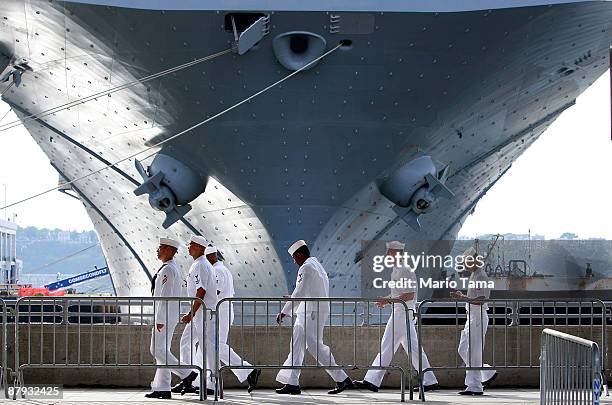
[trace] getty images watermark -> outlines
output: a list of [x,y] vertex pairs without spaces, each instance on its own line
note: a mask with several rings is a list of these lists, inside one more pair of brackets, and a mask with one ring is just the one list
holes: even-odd
[[472,268],[483,268],[485,261],[484,257],[479,254],[466,255],[462,254],[454,255],[426,254],[422,252],[416,255],[406,252],[397,251],[392,255],[373,255],[372,260],[372,269],[374,273],[379,273],[372,280],[373,289],[404,288],[457,289],[478,288],[495,288],[495,281],[474,281],[467,277],[436,279],[429,277],[424,278],[410,277],[401,277],[397,279],[386,279],[380,275],[386,270],[404,269],[413,273],[416,269],[454,269],[457,273],[461,273]]
[[[391,288],[421,288],[425,291],[438,290],[464,290],[470,287],[507,291],[514,287],[516,280],[534,280],[533,284],[525,282],[525,290],[538,288],[538,282],[546,277],[561,276],[554,279],[548,277],[544,280],[556,280],[556,288],[569,291],[591,291],[601,289],[609,277],[609,270],[612,266],[612,240],[601,240],[561,239],[546,240],[541,237],[518,239],[500,238],[498,234],[494,239],[420,240],[396,241],[402,249],[389,249],[386,245],[394,241],[374,240],[363,240],[352,262],[360,264],[359,282],[362,296],[370,298],[377,298],[384,294],[380,291]],[[487,280],[488,284],[470,285],[470,280]]]
[[470,277],[473,271],[486,268],[487,264],[483,253],[469,250],[474,245],[473,241],[436,240],[432,241],[411,241],[404,243],[398,242],[402,249],[387,249],[387,241],[363,241],[361,252],[356,256],[361,264],[361,290],[364,297],[376,298],[386,294],[382,290],[396,289],[425,290],[444,290],[448,291],[465,290],[469,288],[479,288],[495,289],[495,280],[485,280],[481,277]]

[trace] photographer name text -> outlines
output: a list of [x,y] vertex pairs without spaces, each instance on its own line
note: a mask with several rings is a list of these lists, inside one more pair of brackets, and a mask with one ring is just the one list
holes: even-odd
[[431,278],[426,278],[418,280],[406,278],[402,278],[398,280],[385,280],[379,277],[372,280],[375,289],[398,288],[408,288],[412,289],[419,288],[444,289],[495,289],[495,282],[491,280],[485,281],[470,281],[469,278],[460,278],[457,280],[434,280]]

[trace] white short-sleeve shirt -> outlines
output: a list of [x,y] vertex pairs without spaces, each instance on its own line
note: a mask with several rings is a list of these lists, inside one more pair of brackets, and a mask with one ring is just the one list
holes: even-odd
[[[468,286],[467,295],[468,298],[474,298],[483,297],[489,299],[490,297],[491,289],[485,285],[490,279],[482,267],[477,270],[471,273],[469,278],[468,283],[472,284],[472,282],[484,282],[482,283],[476,283],[480,285],[474,286],[470,285]],[[486,303],[482,305],[484,311],[488,310],[488,306]],[[469,305],[465,306],[469,309]]]
[[198,289],[203,288],[206,292],[203,300],[207,309],[214,310],[217,303],[217,293],[215,272],[212,266],[208,261],[205,256],[201,256],[194,261],[190,268],[187,280],[187,290],[189,297],[195,297]]
[[227,267],[221,261],[217,261],[213,266],[215,270],[216,279],[217,285],[217,290],[219,291],[218,298],[219,300],[234,297],[235,293],[233,282],[233,277],[231,273]]
[[390,288],[391,292],[390,297],[393,298],[397,298],[401,295],[405,293],[415,293],[415,299],[405,302],[409,308],[414,308],[415,304],[417,288],[417,283],[418,281],[415,272],[409,267],[403,267],[394,267],[391,274],[391,281],[397,282],[401,282],[401,285]]

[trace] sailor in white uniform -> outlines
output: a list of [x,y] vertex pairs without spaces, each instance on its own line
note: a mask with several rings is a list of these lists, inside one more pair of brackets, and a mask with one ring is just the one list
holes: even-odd
[[[323,343],[323,337],[324,327],[330,312],[329,302],[296,302],[288,301],[277,316],[277,323],[281,323],[283,318],[295,312],[296,318],[293,328],[293,334],[290,352],[283,365],[290,366],[301,366],[303,363],[305,346],[312,356],[316,358],[321,366],[336,366],[336,362],[328,346]],[[315,257],[311,257],[308,247],[303,240],[298,240],[287,250],[299,267],[295,289],[292,294],[291,298],[306,298],[329,297],[329,282],[327,274],[322,265]],[[281,369],[277,375],[276,380],[285,385],[275,391],[280,394],[301,394],[299,383],[300,369]],[[336,394],[353,387],[352,381],[342,369],[326,369],[327,373],[331,376],[336,383],[336,387],[327,393]]]
[[[234,318],[233,307],[233,303],[227,301],[220,304],[217,316],[219,324],[219,344],[218,346],[220,362],[227,365],[230,364],[234,366],[251,366],[251,364],[241,358],[227,343],[230,327],[233,323]],[[235,293],[232,274],[222,261],[218,259],[217,248],[213,246],[208,246],[205,251],[205,256],[214,269],[216,278],[218,301],[228,298],[233,298]],[[248,393],[252,392],[256,387],[261,371],[260,369],[231,369],[240,382],[248,381]]]
[[[472,259],[466,267],[471,273],[468,282],[475,287],[469,287],[466,295],[459,291],[451,292],[451,297],[460,300],[466,300],[467,320],[461,335],[458,352],[467,367],[491,367],[487,364],[483,364],[482,358],[489,319],[487,314],[488,306],[486,301],[490,296],[490,289],[483,285],[475,285],[471,282],[486,282],[490,280],[485,271],[483,266],[478,266],[475,262],[476,250],[472,247],[463,254],[466,261],[470,258]],[[466,389],[460,392],[461,395],[482,395],[484,390],[497,376],[497,372],[492,369],[489,370],[467,370],[465,380]]]
[[[154,302],[154,309],[155,325],[152,332],[150,351],[155,358],[157,365],[175,365],[179,362],[170,350],[173,334],[179,320],[180,311],[178,301],[159,301]],[[177,264],[173,259],[179,248],[179,242],[169,238],[161,238],[157,253],[158,259],[163,263],[152,279],[152,297],[177,297],[181,295],[182,274]],[[175,371],[168,368],[157,368],[154,379],[151,384],[152,392],[144,396],[149,398],[171,399],[171,372]]]
[[[206,314],[199,300],[194,300],[190,311],[180,319],[186,325],[181,337],[180,346],[181,364],[197,364],[208,370],[214,370],[215,358],[214,353],[215,347],[214,340],[215,328],[214,321],[210,315],[210,311],[215,309],[217,302],[216,280],[213,267],[206,259],[204,253],[207,242],[204,237],[193,235],[189,245],[189,254],[194,260],[190,268],[187,278],[187,293],[189,297],[196,297],[202,300],[206,308]],[[194,387],[193,382],[197,380],[197,373],[192,372],[171,390],[175,392],[188,393],[197,393],[199,384]],[[211,373],[207,370],[206,377],[207,395],[213,395],[215,385],[211,378]],[[203,332],[203,320],[206,315],[206,336]],[[205,341],[205,354],[201,349]],[[207,359],[203,363],[203,357]]]
[[[412,365],[417,371],[419,366],[418,340],[412,312],[409,316],[408,323],[410,335],[410,346],[408,346],[408,336],[406,328],[406,314],[404,306],[399,303],[394,303],[391,315],[386,325],[381,344],[381,351],[377,356],[372,364],[373,367],[388,367],[394,355],[401,344],[407,355],[410,347]],[[396,262],[391,275],[391,281],[401,281],[406,286],[402,288],[391,288],[391,293],[387,298],[399,299],[405,301],[408,309],[415,310],[415,305],[418,281],[415,272],[410,267],[406,267]],[[377,392],[387,370],[383,369],[369,369],[363,381],[354,381],[355,386]],[[424,374],[423,383],[424,391],[433,390],[439,388],[438,382],[432,371],[428,371]],[[397,241],[393,241],[386,244],[388,256],[394,257],[398,254],[403,254],[405,245]],[[422,368],[425,369],[431,367],[423,349],[421,354]],[[376,303],[380,309],[392,302],[383,298]]]

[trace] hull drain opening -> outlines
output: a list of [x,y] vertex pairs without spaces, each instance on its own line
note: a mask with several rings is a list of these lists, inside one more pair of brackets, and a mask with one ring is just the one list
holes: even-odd
[[352,49],[353,45],[353,44],[352,40],[344,39],[346,40],[343,40],[339,41],[340,46],[341,44],[340,50],[348,50]]

